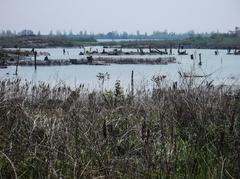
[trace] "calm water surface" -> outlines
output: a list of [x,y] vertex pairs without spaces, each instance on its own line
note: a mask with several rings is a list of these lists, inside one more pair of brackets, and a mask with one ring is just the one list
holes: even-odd
[[[117,65],[115,64],[107,66],[74,65],[64,66],[39,66],[35,73],[34,67],[19,67],[19,73],[17,77],[13,75],[16,67],[12,66],[5,69],[0,69],[0,79],[11,78],[19,78],[34,82],[38,82],[42,81],[50,83],[53,85],[63,82],[68,85],[75,86],[82,84],[91,89],[99,88],[100,84],[96,76],[99,73],[104,73],[108,72],[110,75],[110,79],[105,82],[104,85],[107,89],[113,87],[116,80],[120,80],[122,84],[125,88],[128,88],[130,83],[131,71],[134,70],[134,79],[137,87],[141,86],[142,84],[151,86],[153,83],[151,79],[155,75],[167,75],[166,81],[169,82],[177,81],[180,79],[178,71],[190,72],[194,65],[196,73],[202,75],[207,74],[205,75],[212,74],[207,80],[214,80],[215,84],[223,83],[240,85],[240,62],[240,56],[230,55],[226,55],[226,50],[220,50],[218,56],[214,55],[214,50],[188,49],[187,51],[189,55],[183,56],[174,55],[177,59],[177,64],[161,65],[146,65],[142,64],[136,65]],[[63,55],[63,48],[47,48],[45,49],[36,49],[37,51],[48,52],[52,55],[49,56],[50,59],[55,59],[86,58],[86,56],[79,56],[79,52],[83,51],[83,49],[77,48],[66,48],[66,54]],[[199,59],[195,60],[195,66],[193,60],[190,59],[190,54],[195,54],[202,53],[202,67],[198,66]],[[87,50],[95,50],[102,51],[102,47],[87,47]],[[135,56],[135,58],[143,58],[150,57],[155,58],[164,56],[154,56]],[[122,49],[125,51],[137,51],[134,49]],[[43,59],[45,56],[39,56],[38,59]],[[177,49],[172,52],[177,54]],[[106,49],[107,52],[113,49]]]

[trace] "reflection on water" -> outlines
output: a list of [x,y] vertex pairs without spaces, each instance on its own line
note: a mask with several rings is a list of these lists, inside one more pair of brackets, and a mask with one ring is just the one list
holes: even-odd
[[[59,66],[53,66],[45,67],[39,66],[36,72],[34,71],[34,67],[19,67],[19,72],[18,77],[24,79],[35,82],[42,81],[48,82],[54,85],[60,82],[64,82],[68,85],[75,86],[82,84],[90,88],[98,88],[99,83],[96,75],[100,72],[104,73],[107,72],[110,74],[110,79],[105,82],[105,87],[112,87],[116,80],[121,80],[122,85],[126,88],[128,88],[130,83],[131,71],[134,70],[134,81],[139,85],[142,83],[151,85],[153,83],[151,80],[154,75],[167,75],[166,81],[178,81],[180,77],[179,76],[178,71],[188,72],[193,67],[194,61],[190,59],[190,54],[197,54],[201,53],[202,59],[202,67],[198,66],[198,58],[195,62],[195,69],[197,74],[211,74],[208,80],[214,80],[216,84],[222,83],[229,84],[235,83],[235,84],[239,85],[240,73],[240,56],[226,55],[226,50],[220,50],[218,56],[214,55],[214,50],[189,49],[187,50],[189,55],[185,56],[174,55],[177,59],[178,63],[166,65],[146,65],[142,64],[134,65],[118,65],[114,64],[109,66],[97,66],[81,65]],[[82,58],[86,58],[78,55],[84,49],[76,48],[67,48],[66,50],[67,54],[63,55],[62,48],[53,48],[49,49],[35,49],[39,51],[49,52],[51,54],[50,59],[59,59]],[[17,78],[13,75],[16,67],[12,66],[5,69],[0,69],[0,79],[9,78]],[[100,53],[103,47],[86,47],[92,50],[98,49]],[[128,52],[132,51],[136,53],[136,49],[123,49]],[[177,50],[173,50],[173,53],[177,54]],[[45,57],[43,56],[37,58],[42,59]],[[105,50],[111,50],[110,48]]]

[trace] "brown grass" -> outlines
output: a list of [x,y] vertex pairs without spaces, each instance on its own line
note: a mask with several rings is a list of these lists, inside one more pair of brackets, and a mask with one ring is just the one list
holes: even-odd
[[90,92],[81,86],[75,90],[63,85],[52,87],[44,83],[36,85],[26,82],[5,80],[0,82],[0,178],[128,178],[240,178],[240,95],[239,90],[230,90],[203,84],[194,87],[185,85],[178,87],[175,83],[174,87],[164,88],[159,84],[151,91],[137,90],[134,95],[124,93],[118,81],[113,91],[106,91]]

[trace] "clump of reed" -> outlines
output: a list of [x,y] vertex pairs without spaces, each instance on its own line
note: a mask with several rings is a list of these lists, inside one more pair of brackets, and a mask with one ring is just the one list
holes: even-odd
[[135,94],[124,93],[119,81],[116,82],[115,88],[111,91],[89,91],[82,85],[73,89],[63,84],[57,85],[53,87],[45,83],[33,84],[26,81],[16,80],[0,80],[0,178],[92,178],[96,177],[103,178],[240,178],[240,91],[204,84],[193,86],[184,84],[165,87],[160,85],[163,78],[154,77],[156,85],[152,91],[137,90]]

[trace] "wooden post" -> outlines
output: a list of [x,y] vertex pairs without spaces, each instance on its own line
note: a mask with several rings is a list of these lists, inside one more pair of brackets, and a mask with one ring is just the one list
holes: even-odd
[[15,75],[18,75],[18,70],[19,60],[20,56],[19,58],[20,52],[20,50],[18,50],[18,56],[16,66],[16,70]]
[[202,64],[201,57],[201,53],[199,53],[199,66],[203,65]]
[[131,94],[133,97],[134,93],[134,78],[133,80],[134,75],[134,71],[132,69],[131,78]]
[[36,60],[37,56],[37,51],[34,51],[34,60],[35,70],[37,70],[37,64]]

